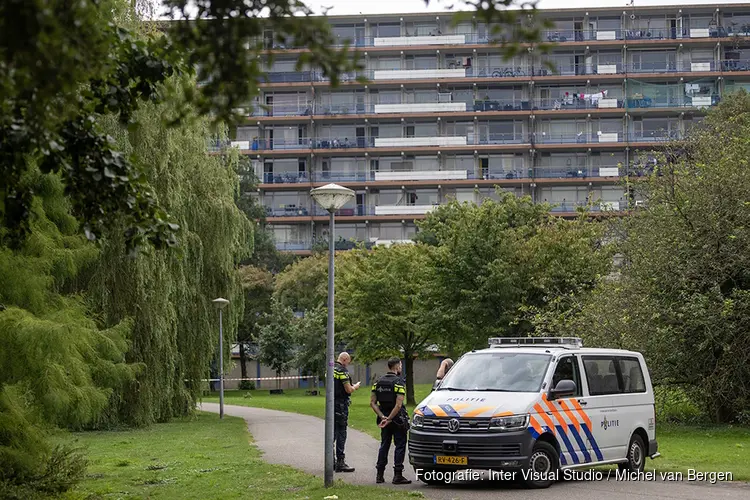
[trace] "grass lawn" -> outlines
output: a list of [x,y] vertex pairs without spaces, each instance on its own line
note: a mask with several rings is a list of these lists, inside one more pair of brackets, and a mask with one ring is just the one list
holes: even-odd
[[[686,471],[690,468],[706,472],[733,472],[735,480],[750,481],[750,427],[715,427],[705,428],[682,426],[659,426],[656,433],[662,457],[646,463],[648,468],[654,467],[659,471]],[[324,395],[316,396],[306,396],[304,390],[285,390],[285,394],[270,396],[268,389],[254,391],[229,391],[225,393],[225,404],[231,404],[280,410],[317,416],[323,418],[325,412]],[[353,428],[368,433],[379,440],[379,430],[375,424],[375,416],[369,406],[370,391],[364,387],[352,395],[349,425]],[[429,393],[431,385],[416,385],[416,400],[420,401]],[[218,396],[213,395],[203,399],[208,402],[218,402]]]
[[195,418],[179,420],[165,424],[158,424],[146,429],[72,434],[76,444],[87,448],[90,462],[85,481],[69,495],[69,499],[138,498],[171,499],[218,499],[245,498],[262,499],[299,498],[322,499],[329,495],[337,495],[340,500],[352,499],[363,500],[412,498],[421,494],[395,491],[388,488],[345,486],[338,480],[335,488],[324,490],[321,479],[288,467],[272,465],[263,462],[242,419],[229,417],[221,421],[213,414],[198,414]]

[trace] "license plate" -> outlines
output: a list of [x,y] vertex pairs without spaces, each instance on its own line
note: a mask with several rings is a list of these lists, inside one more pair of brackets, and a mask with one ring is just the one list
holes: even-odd
[[442,456],[436,455],[434,458],[435,464],[452,465],[468,465],[468,457],[464,456]]

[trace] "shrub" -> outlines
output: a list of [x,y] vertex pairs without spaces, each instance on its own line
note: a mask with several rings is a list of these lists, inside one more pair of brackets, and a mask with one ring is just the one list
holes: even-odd
[[255,390],[256,388],[255,383],[254,381],[246,380],[242,380],[239,385],[239,389],[242,390]]
[[656,416],[658,422],[689,424],[699,423],[706,420],[706,414],[701,408],[699,403],[702,399],[695,389],[691,390],[678,386],[655,386],[654,389]]

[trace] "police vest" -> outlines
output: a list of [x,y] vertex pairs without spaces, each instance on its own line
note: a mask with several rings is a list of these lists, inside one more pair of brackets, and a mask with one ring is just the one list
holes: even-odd
[[350,395],[346,391],[344,386],[347,383],[351,384],[351,378],[346,368],[337,361],[334,366],[334,399],[338,401],[344,401],[349,399]]
[[400,378],[394,373],[388,373],[379,379],[372,387],[372,391],[376,396],[377,402],[383,413],[387,416],[392,410],[396,404],[397,397],[401,395],[405,396],[405,388]]

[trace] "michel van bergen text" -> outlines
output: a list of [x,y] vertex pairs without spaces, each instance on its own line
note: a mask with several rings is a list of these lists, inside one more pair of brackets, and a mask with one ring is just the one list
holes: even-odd
[[429,481],[439,481],[447,483],[484,480],[495,481],[540,480],[603,481],[610,480],[633,481],[688,481],[705,482],[713,484],[723,481],[733,481],[733,474],[729,472],[700,472],[690,468],[687,472],[658,472],[654,470],[639,472],[632,472],[617,470],[575,470],[571,469],[559,470],[548,473],[540,473],[525,469],[516,471],[490,471],[469,469],[456,471],[439,471],[416,469],[417,479],[425,479]]

